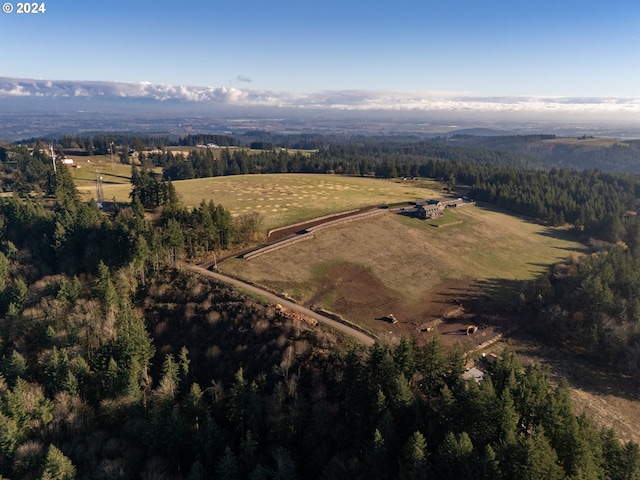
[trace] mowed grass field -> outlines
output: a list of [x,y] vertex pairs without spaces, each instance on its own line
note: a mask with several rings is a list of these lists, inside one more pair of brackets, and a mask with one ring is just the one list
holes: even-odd
[[[74,181],[81,193],[92,193],[95,199],[95,185],[96,171],[101,173],[103,185],[118,185],[130,188],[131,166],[119,163],[118,158],[114,156],[116,162],[112,162],[109,155],[83,156],[71,156],[66,157],[73,159],[77,168],[71,169]],[[87,199],[92,197],[90,195]]]
[[[109,155],[79,156],[69,155],[67,157],[73,160],[76,167],[71,169],[72,176],[83,200],[88,200],[92,198],[96,198],[96,172],[98,172],[102,178],[103,188],[105,192],[105,199],[110,200],[115,196],[118,201],[128,201],[131,188],[130,180],[131,176],[131,165],[125,165],[120,163],[116,154],[113,158]],[[154,173],[161,174],[162,171],[159,167],[154,169]],[[106,194],[106,189],[111,191],[109,195]]]
[[430,198],[437,193],[423,187],[417,182],[315,174],[266,174],[261,175],[227,176],[174,182],[177,191],[183,203],[188,206],[195,206],[203,199],[210,199],[225,206],[234,215],[256,211],[264,216],[266,229],[286,225],[328,214],[381,204],[411,201],[421,198]]
[[[266,174],[253,175],[214,177],[173,182],[181,202],[188,207],[196,206],[203,200],[212,200],[230,210],[233,216],[255,211],[263,214],[265,229],[287,225],[319,216],[368,206],[411,201],[421,198],[431,198],[439,194],[427,186],[439,185],[429,181],[407,181],[315,174]],[[101,169],[103,180],[103,192],[106,200],[128,201],[131,188],[128,180],[130,172],[125,176],[121,170],[110,171],[108,164]],[[84,199],[96,198],[95,173],[93,179],[78,186]],[[116,178],[128,183],[115,183]]]

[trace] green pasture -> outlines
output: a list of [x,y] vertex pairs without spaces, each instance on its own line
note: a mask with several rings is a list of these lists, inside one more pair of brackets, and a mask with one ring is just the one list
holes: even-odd
[[[330,285],[332,280],[324,275],[328,268],[337,264],[356,266],[360,270],[369,272],[372,284],[382,284],[390,296],[407,306],[419,302],[439,285],[460,282],[461,288],[466,288],[470,282],[479,282],[484,288],[505,291],[502,287],[510,282],[535,278],[551,264],[568,258],[571,252],[584,252],[584,247],[563,229],[546,227],[519,217],[479,207],[457,208],[450,218],[457,223],[439,229],[427,221],[392,213],[323,230],[314,234],[314,238],[250,260],[233,259],[220,265],[220,270],[289,294],[302,302],[312,301],[330,309],[334,307],[328,294],[325,298],[317,299],[318,285]],[[347,291],[355,285],[345,286]],[[339,313],[349,316],[349,311]]]
[[314,174],[268,174],[260,175],[229,176],[173,182],[183,203],[188,206],[196,206],[203,199],[210,199],[225,206],[234,215],[256,211],[264,216],[266,228],[270,228],[287,225],[327,214],[369,206],[400,202],[414,201],[418,198],[429,198],[435,195],[433,191],[422,188],[416,183],[368,178]]
[[71,169],[72,175],[76,186],[80,189],[87,187],[95,189],[96,172],[99,172],[102,177],[103,185],[114,184],[129,184],[131,173],[131,166],[121,164],[117,155],[114,155],[113,162],[110,155],[81,156],[69,155],[66,157],[73,159],[75,167]]
[[[420,198],[434,198],[438,193],[425,187],[421,181],[386,180],[370,178],[315,174],[266,174],[260,175],[228,176],[178,181],[173,182],[181,202],[188,207],[195,207],[203,200],[221,204],[235,216],[254,211],[261,213],[265,220],[264,224],[266,229],[287,225],[323,215],[375,205],[414,201]],[[124,202],[129,201],[130,185],[105,182],[103,174],[103,191],[105,199],[114,199]],[[79,188],[85,200],[96,196],[94,183]]]

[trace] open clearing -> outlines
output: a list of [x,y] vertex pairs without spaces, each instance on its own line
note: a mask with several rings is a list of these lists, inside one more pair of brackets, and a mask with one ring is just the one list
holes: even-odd
[[256,211],[264,216],[266,228],[286,225],[326,214],[390,202],[406,202],[435,195],[435,192],[418,187],[418,182],[404,182],[358,177],[345,177],[330,175],[290,174],[266,174],[260,175],[231,176],[181,181],[174,183],[183,203],[189,206],[196,206],[203,198],[210,199],[225,206],[234,215]]
[[[173,183],[183,204],[190,207],[196,206],[203,200],[212,200],[230,210],[233,216],[256,211],[261,213],[265,220],[264,225],[266,229],[287,225],[319,216],[362,207],[381,204],[414,201],[420,198],[431,198],[440,194],[426,187],[438,185],[430,181],[404,181],[316,174],[257,174],[255,175],[229,176],[177,181]],[[129,202],[130,184],[107,183],[103,174],[103,186],[104,198],[108,201],[114,198],[120,202]],[[96,196],[95,185],[89,185],[79,188],[86,200]],[[108,174],[108,166],[102,170]]]
[[[440,333],[447,329],[447,339],[467,340],[458,336],[463,333],[465,318],[451,313],[460,307],[457,302],[483,288],[487,291],[505,281],[532,279],[551,263],[564,259],[572,252],[582,252],[584,247],[562,230],[549,228],[515,217],[477,207],[455,209],[456,222],[437,228],[424,221],[392,213],[327,229],[316,233],[312,239],[248,261],[237,259],[227,261],[220,265],[221,271],[267,286],[273,290],[286,293],[306,305],[317,305],[337,313],[379,335],[391,332],[397,335],[431,335],[419,330],[445,317],[451,318],[438,326]],[[394,325],[380,319],[392,312],[399,321]],[[468,339],[483,342],[484,333]]]
[[[520,218],[479,207],[467,207],[446,212],[449,222],[438,228],[430,222],[391,213],[363,221],[357,221],[317,232],[312,239],[248,261],[234,259],[218,265],[221,270],[289,295],[307,306],[318,305],[336,313],[380,336],[412,335],[426,341],[436,334],[446,344],[459,343],[464,350],[472,349],[506,331],[520,320],[495,314],[491,309],[483,311],[484,295],[509,294],[509,282],[534,278],[551,263],[565,259],[573,252],[583,253],[586,248],[561,229],[547,228]],[[567,379],[576,413],[585,412],[599,427],[614,428],[622,440],[640,442],[640,412],[638,408],[637,385],[560,348],[544,346],[517,330],[490,347],[478,351],[501,353],[505,347],[515,352],[524,364],[535,362],[548,366],[556,380]],[[465,335],[468,324],[480,325],[480,329],[472,335]],[[391,324],[383,318],[392,312],[399,323]]]

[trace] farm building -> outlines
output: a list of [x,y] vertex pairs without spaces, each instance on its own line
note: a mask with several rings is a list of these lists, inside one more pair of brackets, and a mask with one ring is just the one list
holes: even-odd
[[474,380],[479,383],[483,378],[485,373],[481,370],[475,366],[473,366],[473,367],[467,370],[462,376],[465,380]]
[[439,205],[435,204],[420,204],[416,206],[416,212],[418,217],[422,219],[427,219],[436,218],[441,215],[442,209]]

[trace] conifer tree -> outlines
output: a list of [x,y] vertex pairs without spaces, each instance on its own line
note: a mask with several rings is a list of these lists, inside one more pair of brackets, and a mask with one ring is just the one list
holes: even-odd
[[420,431],[415,431],[411,437],[407,441],[403,449],[400,461],[399,476],[399,480],[425,480],[428,476],[428,467],[429,469],[428,459],[427,444],[425,438]]
[[240,470],[237,459],[229,447],[226,448],[222,457],[216,466],[215,472],[217,477],[221,479],[236,480],[240,480]]
[[76,469],[73,464],[56,446],[52,444],[49,447],[45,461],[41,480],[74,480],[76,477]]

